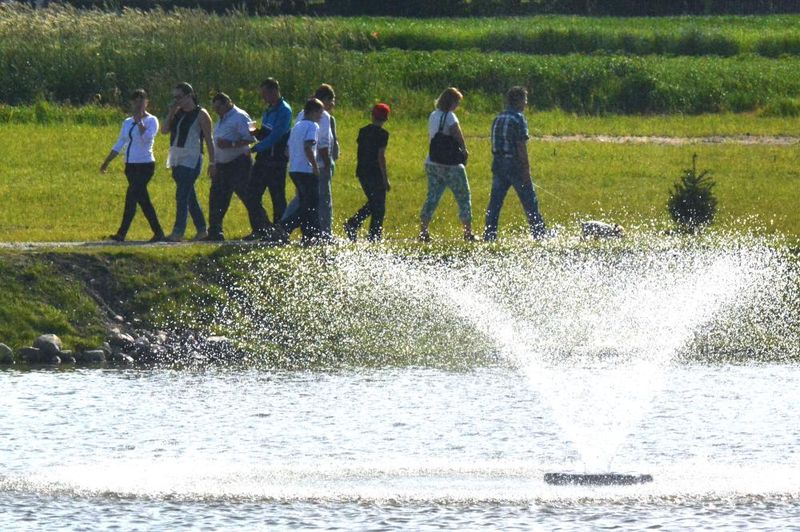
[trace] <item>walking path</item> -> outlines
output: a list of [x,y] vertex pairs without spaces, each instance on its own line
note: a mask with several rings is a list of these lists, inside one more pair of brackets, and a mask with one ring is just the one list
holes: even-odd
[[800,137],[784,136],[754,136],[748,135],[726,136],[691,137],[645,136],[625,136],[576,134],[578,135],[548,135],[532,136],[533,140],[544,142],[558,143],[579,142],[589,142],[615,144],[649,144],[678,146],[687,145],[710,145],[723,144],[746,145],[781,146],[790,146],[800,143]]

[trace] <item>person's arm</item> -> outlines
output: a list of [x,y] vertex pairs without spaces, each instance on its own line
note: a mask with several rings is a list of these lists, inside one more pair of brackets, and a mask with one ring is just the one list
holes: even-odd
[[104,174],[107,172],[108,165],[109,165],[112,160],[118,156],[119,152],[115,151],[112,149],[107,156],[100,168],[100,172]]
[[463,150],[465,155],[465,159],[467,159],[469,154],[466,146],[464,137],[459,123],[456,122],[450,126],[450,133],[456,140]]
[[306,140],[304,143],[304,151],[307,159],[310,163],[312,167],[312,171],[314,175],[319,175],[319,170],[316,159],[314,155],[313,147],[316,141],[313,140]]
[[291,128],[292,114],[291,109],[282,106],[277,113],[277,117],[269,134],[262,140],[252,147],[252,151],[261,153],[273,147]]
[[158,120],[154,115],[145,114],[139,122],[138,125],[142,140],[146,145],[150,144],[154,139],[158,132]]
[[115,144],[109,153],[104,161],[101,165],[100,170],[101,173],[106,173],[108,166],[113,159],[117,157],[124,147],[127,141],[126,132],[125,122],[123,122],[120,131],[118,138]]
[[160,130],[162,134],[169,134],[171,130],[173,121],[178,110],[178,106],[174,103],[169,106],[167,117],[164,120],[161,126],[161,130]]
[[324,122],[320,123],[320,127],[318,131],[318,156],[323,162],[326,168],[330,168],[331,166],[330,148],[331,138],[330,116]]
[[384,147],[379,149],[378,154],[378,165],[381,171],[385,186],[386,190],[389,191],[390,187],[386,165],[386,161],[385,154],[386,148]]
[[199,123],[208,153],[208,175],[212,178],[216,176],[215,155],[213,137],[211,117],[205,109],[202,109],[198,117]]
[[527,140],[516,141],[517,156],[518,156],[522,166],[521,170],[522,174],[520,178],[525,179],[530,177],[530,169],[529,158],[527,148]]

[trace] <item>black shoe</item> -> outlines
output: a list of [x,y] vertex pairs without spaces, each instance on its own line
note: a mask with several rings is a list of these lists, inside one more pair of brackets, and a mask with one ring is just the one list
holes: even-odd
[[167,241],[166,237],[162,232],[161,234],[157,234],[152,237],[147,241],[150,243],[154,243],[163,242]]
[[426,243],[432,242],[431,241],[431,237],[428,231],[421,231],[419,234],[418,238],[419,242]]
[[348,222],[343,225],[347,238],[352,242],[357,242],[357,228]]
[[209,242],[221,242],[225,240],[224,235],[220,233],[210,233],[198,241]]
[[468,233],[464,235],[464,240],[467,242],[477,242],[480,240],[477,236],[472,233]]
[[280,245],[288,244],[290,240],[290,236],[282,226],[278,224],[274,224],[269,227],[259,232],[259,239],[263,242]]
[[264,235],[264,231],[255,231],[251,233],[242,238],[243,241],[254,241],[262,239]]
[[107,240],[111,240],[117,242],[124,242],[125,240],[125,236],[120,235],[117,233],[118,234],[113,234],[106,237]]

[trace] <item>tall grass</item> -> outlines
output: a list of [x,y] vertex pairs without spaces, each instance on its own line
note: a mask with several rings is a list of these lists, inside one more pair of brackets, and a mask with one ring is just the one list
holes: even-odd
[[[775,103],[800,97],[799,56],[769,59],[753,55],[682,57],[663,55],[631,56],[595,54],[543,55],[480,51],[490,43],[516,42],[524,49],[531,31],[560,52],[586,51],[609,35],[636,48],[638,40],[627,37],[638,32],[656,39],[671,26],[665,21],[649,22],[637,31],[632,21],[565,18],[493,19],[443,22],[361,18],[340,20],[285,17],[258,19],[235,13],[221,16],[195,11],[110,13],[59,8],[40,11],[0,5],[0,102],[13,105],[42,101],[123,105],[130,90],[145,86],[154,96],[156,106],[164,106],[175,81],[192,81],[204,99],[221,89],[241,103],[258,106],[254,90],[261,79],[269,75],[279,78],[290,101],[302,101],[322,81],[334,82],[345,106],[364,107],[382,99],[415,116],[428,112],[433,98],[444,86],[455,85],[467,92],[474,110],[492,110],[501,104],[501,95],[511,84],[524,84],[532,91],[531,101],[539,109],[560,108],[577,113],[692,113],[789,108]],[[767,28],[789,40],[797,37],[779,23],[800,20],[793,17],[760,17],[745,23],[733,18],[729,29],[712,29],[709,21],[729,19],[699,19],[696,26],[672,18],[674,45],[704,49],[706,37],[715,32],[739,43],[737,51],[753,45],[754,33]],[[450,49],[404,51],[380,43],[415,39],[429,38],[408,43],[409,47]]]

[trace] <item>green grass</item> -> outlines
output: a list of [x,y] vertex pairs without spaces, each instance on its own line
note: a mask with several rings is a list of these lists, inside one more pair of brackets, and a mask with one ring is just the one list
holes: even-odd
[[[605,19],[554,17],[535,17],[523,19],[469,19],[418,21],[403,19],[313,19],[294,17],[252,18],[237,14],[219,16],[189,11],[138,13],[81,12],[62,7],[39,12],[6,6],[0,8],[0,102],[20,104],[43,100],[76,104],[98,101],[120,106],[131,90],[143,86],[152,92],[155,105],[162,110],[176,81],[190,80],[205,99],[219,89],[255,104],[252,91],[267,74],[279,79],[292,102],[303,99],[323,80],[334,84],[344,105],[359,108],[384,99],[406,113],[423,117],[437,93],[450,84],[469,93],[474,109],[488,112],[499,105],[502,93],[512,84],[524,84],[531,90],[531,103],[538,109],[561,109],[587,114],[626,113],[695,113],[768,109],[772,114],[799,114],[800,59],[791,49],[800,39],[796,30],[800,17],[746,17],[647,19]],[[757,56],[765,38],[779,43],[767,57]],[[715,51],[719,38],[733,41],[731,53]],[[636,43],[642,40],[663,43],[650,48]],[[540,47],[543,39],[561,51]]]
[[[660,145],[615,145],[595,143],[549,143],[533,141],[529,146],[535,182],[540,186],[539,197],[546,221],[575,229],[575,219],[600,218],[630,225],[651,221],[663,227],[669,224],[666,206],[669,187],[690,164],[693,152],[699,154],[699,169],[711,169],[720,203],[718,226],[731,227],[752,216],[766,232],[800,237],[800,154],[796,147],[717,145],[664,146]],[[65,122],[60,124],[10,124],[0,129],[4,155],[0,160],[0,201],[3,206],[0,241],[72,241],[97,240],[117,230],[126,184],[119,159],[104,176],[97,169],[116,137],[117,125],[95,126]],[[628,117],[583,118],[561,113],[530,115],[531,130],[538,134],[601,133],[674,135],[745,134],[786,134],[796,131],[797,121],[737,115],[701,117],[652,117],[641,121]],[[386,125],[392,136],[387,153],[389,173],[393,186],[388,198],[386,232],[389,238],[412,238],[416,234],[418,216],[427,188],[423,165],[428,145],[425,120],[397,117]],[[356,131],[367,122],[363,114],[345,109],[337,114],[342,151],[333,185],[335,230],[341,234],[341,225],[365,200],[354,175]],[[472,156],[468,169],[473,199],[473,214],[476,227],[481,229],[491,181],[488,131],[493,116],[469,111],[469,100],[461,117]],[[157,172],[149,188],[164,228],[169,231],[174,219],[174,184],[163,163],[166,158],[166,137],[156,140]],[[446,194],[430,229],[436,237],[457,238],[459,232],[455,202]],[[242,236],[249,231],[244,207],[235,198],[225,224],[228,236]],[[503,234],[524,228],[521,208],[512,192],[501,220]],[[129,238],[148,239],[151,233],[142,215],[137,213]],[[196,187],[207,214],[209,179],[203,174]]]

